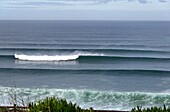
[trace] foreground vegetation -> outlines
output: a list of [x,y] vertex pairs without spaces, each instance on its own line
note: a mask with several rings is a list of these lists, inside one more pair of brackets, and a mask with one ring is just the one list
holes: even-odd
[[44,99],[46,100],[40,100],[36,103],[30,103],[29,106],[29,112],[93,112],[93,109],[82,109],[78,106],[77,105],[70,102],[68,104],[67,101],[64,99],[60,99],[53,97],[49,98]]
[[[16,111],[13,112],[99,112],[92,109],[93,108],[87,109],[82,109],[78,106],[77,105],[70,102],[68,102],[64,99],[61,99],[53,97],[47,97],[47,98],[43,100],[39,100],[37,103],[33,103],[33,102],[28,104],[27,107],[29,108],[21,108],[15,107]],[[158,107],[144,108],[137,106],[139,107],[134,108],[130,111],[128,112],[170,112],[170,108],[168,108],[164,105],[163,107]],[[8,112],[12,109],[10,108],[0,108],[0,112]],[[12,110],[14,110],[13,108]],[[100,112],[102,112],[101,110]]]

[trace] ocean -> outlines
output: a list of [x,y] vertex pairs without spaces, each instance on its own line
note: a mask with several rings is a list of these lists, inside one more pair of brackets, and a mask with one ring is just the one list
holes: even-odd
[[23,21],[17,20],[19,21],[0,21],[0,105],[10,105],[9,92],[14,91],[25,100],[29,97],[29,101],[36,101],[39,99],[43,99],[48,96],[53,96],[68,99],[66,100],[77,104],[83,108],[88,108],[93,107],[94,109],[105,110],[130,110],[134,107],[139,106],[147,107],[154,106],[161,106],[165,105],[170,106],[170,22],[166,21]]

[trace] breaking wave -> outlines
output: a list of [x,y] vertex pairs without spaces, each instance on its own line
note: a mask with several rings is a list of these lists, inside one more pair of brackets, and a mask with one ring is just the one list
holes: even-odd
[[19,55],[15,54],[14,57],[17,59],[21,60],[36,61],[61,61],[74,60],[78,58],[80,56],[78,55],[64,55],[66,56],[62,55],[61,56],[59,55],[52,56],[44,55],[40,56],[30,55]]
[[92,54],[88,53],[90,54],[79,54],[65,55],[56,55],[52,56],[46,55],[24,55],[20,54],[22,55],[14,54],[14,56],[15,58],[20,60],[35,61],[64,61],[75,60],[79,58],[81,56],[103,56],[103,54]]
[[17,91],[17,93],[25,99],[27,99],[28,96],[30,99],[30,101],[35,101],[39,99],[43,99],[48,96],[48,97],[53,96],[60,98],[64,98],[68,100],[66,101],[70,101],[79,105],[83,108],[88,108],[93,107],[94,109],[111,110],[130,110],[134,107],[139,106],[149,107],[150,106],[163,106],[165,103],[168,107],[170,104],[170,94],[168,93],[155,93],[135,92],[118,92],[108,91],[88,90],[66,89],[40,89],[20,88],[14,88],[16,89],[9,87],[0,87],[0,92],[1,98],[2,96],[4,100],[2,102],[2,97],[0,101],[2,105],[9,105],[9,101],[8,100],[9,92],[16,91]]
[[[170,57],[164,56],[165,57],[159,56],[161,57],[157,56],[153,57],[154,56],[130,56],[108,55],[94,53],[93,55],[93,53],[85,54],[87,53],[83,54],[79,53],[81,54],[76,54],[60,55],[32,55],[18,54],[14,54],[14,58],[19,60],[30,61],[69,61],[73,60],[82,59],[87,60],[87,61],[91,59],[93,60],[112,59],[135,59],[150,60],[170,60]],[[7,55],[0,55],[0,57],[8,57],[11,55],[5,56]]]

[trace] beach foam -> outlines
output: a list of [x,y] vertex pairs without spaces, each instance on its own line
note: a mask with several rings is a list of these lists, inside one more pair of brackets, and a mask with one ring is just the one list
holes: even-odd
[[168,93],[154,93],[134,92],[120,92],[108,91],[88,90],[65,89],[40,89],[20,88],[16,88],[4,87],[0,87],[0,93],[1,97],[3,97],[4,100],[1,99],[1,105],[10,105],[9,100],[8,102],[9,93],[15,90],[17,93],[25,99],[27,99],[29,96],[30,101],[36,101],[39,99],[43,99],[48,96],[48,97],[53,96],[60,98],[64,98],[71,102],[76,103],[82,107],[83,108],[88,108],[93,107],[94,109],[111,110],[130,110],[134,107],[142,105],[143,107],[147,106],[163,106],[165,103],[168,107],[169,106],[170,98],[170,94]]

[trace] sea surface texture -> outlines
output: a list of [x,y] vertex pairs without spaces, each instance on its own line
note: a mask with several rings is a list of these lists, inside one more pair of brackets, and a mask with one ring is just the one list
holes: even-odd
[[105,110],[130,110],[136,106],[144,106],[148,107],[153,106],[162,106],[165,104],[170,107],[170,22],[153,22],[149,21],[145,22],[139,21],[0,21],[0,105],[11,105],[8,97],[10,92],[14,91],[25,99],[25,98],[29,97],[30,102],[45,98],[47,96],[55,96],[61,98],[65,98],[69,101],[76,103],[83,108],[91,108]]

